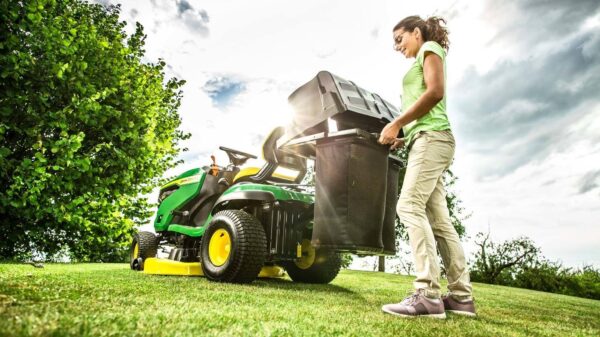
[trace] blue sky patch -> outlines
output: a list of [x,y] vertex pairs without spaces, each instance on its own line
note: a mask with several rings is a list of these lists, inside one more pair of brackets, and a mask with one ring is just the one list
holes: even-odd
[[212,100],[214,105],[218,107],[225,107],[229,105],[234,99],[238,95],[244,91],[246,87],[244,82],[239,81],[231,78],[225,77],[215,77],[206,82],[202,89],[207,93]]

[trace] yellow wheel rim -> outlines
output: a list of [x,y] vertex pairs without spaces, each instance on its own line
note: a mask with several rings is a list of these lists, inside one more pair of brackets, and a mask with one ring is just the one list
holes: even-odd
[[139,257],[139,247],[138,243],[136,243],[133,250],[133,259],[135,259]]
[[224,229],[219,229],[214,232],[210,239],[209,244],[209,258],[212,264],[216,266],[222,266],[228,259],[230,254],[231,246],[231,239],[229,233]]
[[298,268],[303,269],[307,269],[311,267],[314,263],[316,254],[315,248],[311,244],[310,240],[304,239],[301,243],[301,249],[302,255],[295,263]]

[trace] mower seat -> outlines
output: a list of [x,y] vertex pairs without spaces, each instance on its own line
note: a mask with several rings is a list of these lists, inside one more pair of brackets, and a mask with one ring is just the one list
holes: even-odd
[[300,183],[306,174],[306,159],[301,157],[295,156],[281,152],[276,147],[277,140],[282,137],[285,131],[285,127],[278,127],[273,129],[262,145],[262,156],[266,163],[263,167],[248,167],[241,169],[239,173],[234,177],[233,183],[244,182],[264,183],[268,181],[272,182],[291,183]]

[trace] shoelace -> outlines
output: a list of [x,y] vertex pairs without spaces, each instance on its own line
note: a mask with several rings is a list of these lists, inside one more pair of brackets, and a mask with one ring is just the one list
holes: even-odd
[[410,291],[408,296],[401,301],[400,303],[404,305],[410,305],[416,302],[416,301],[420,294],[419,292]]

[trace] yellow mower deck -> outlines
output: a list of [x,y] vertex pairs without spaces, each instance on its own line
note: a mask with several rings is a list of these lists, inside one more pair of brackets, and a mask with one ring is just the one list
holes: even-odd
[[[144,261],[144,268],[143,272],[147,274],[162,275],[200,276],[203,276],[201,265],[199,262],[192,263],[186,262],[179,262],[166,259],[154,258],[149,258]],[[284,269],[278,266],[264,266],[261,270],[258,276],[260,278],[280,278],[284,276]]]

